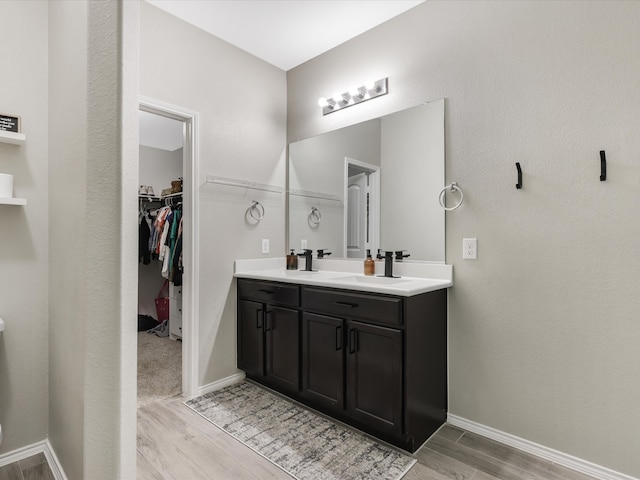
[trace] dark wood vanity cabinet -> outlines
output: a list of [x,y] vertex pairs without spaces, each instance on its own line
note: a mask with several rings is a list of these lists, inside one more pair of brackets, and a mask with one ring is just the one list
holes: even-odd
[[[415,451],[446,419],[447,398],[446,353],[446,289],[407,297],[260,281],[238,279],[238,367],[244,369],[248,377],[289,395],[297,400],[411,452]],[[289,336],[274,336],[264,311],[274,311],[275,302],[256,301],[254,291],[265,290],[265,284],[282,288],[298,288],[298,305],[295,309],[292,301],[287,307],[299,314],[300,325],[294,325],[294,317],[282,322],[290,327]],[[254,368],[261,358],[268,359],[270,350],[283,361],[287,358],[293,363],[293,353],[284,354],[290,342],[299,334],[299,358],[290,372],[283,363],[269,374],[266,364]],[[262,344],[249,330],[258,330],[261,308],[265,340]],[[292,382],[285,384],[280,377],[290,378],[295,369],[299,374],[299,390],[291,388]],[[282,312],[271,313],[272,318],[278,318]]]
[[302,395],[309,400],[332,410],[343,410],[344,408],[345,349],[344,323],[343,319],[309,313],[303,313],[302,360]]
[[[402,326],[402,299],[398,298],[320,288],[304,287],[302,293],[302,301],[305,311],[304,317],[303,368],[302,396],[306,397],[368,426],[393,435],[400,435],[402,431],[402,399],[403,331],[397,328],[390,328],[384,325]],[[335,333],[330,332],[330,327],[325,329],[321,325],[333,326]]]
[[392,435],[400,435],[402,431],[402,391],[403,385],[402,376],[403,352],[402,331],[354,321],[348,322],[349,344],[347,351],[347,399],[346,414],[361,422]]
[[300,369],[299,364],[300,332],[299,287],[295,286],[275,284],[271,282],[238,281],[238,350],[237,361],[238,367],[244,370],[248,376],[265,381],[276,387],[295,392],[300,389]]

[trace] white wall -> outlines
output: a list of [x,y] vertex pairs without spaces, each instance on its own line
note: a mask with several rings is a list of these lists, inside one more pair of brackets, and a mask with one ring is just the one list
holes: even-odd
[[[50,129],[49,184],[63,187],[51,189],[49,197],[50,222],[57,227],[50,230],[50,245],[51,257],[49,275],[50,296],[49,309],[50,343],[49,372],[49,409],[50,413],[49,434],[51,443],[69,478],[81,478],[84,451],[82,418],[84,409],[83,389],[85,372],[84,357],[86,302],[85,266],[82,254],[86,248],[84,229],[86,213],[86,151],[87,147],[86,128],[87,117],[85,104],[81,99],[87,96],[86,75],[87,6],[85,2],[56,2],[49,5],[49,90]],[[68,255],[75,251],[73,261]],[[67,69],[58,67],[69,64]]]
[[[263,192],[205,184],[207,174],[285,187],[285,162],[286,81],[284,72],[219,39],[181,21],[142,1],[140,43],[141,47],[140,86],[142,95],[198,112],[200,125],[199,184],[200,301],[197,307],[199,319],[199,385],[204,386],[237,373],[236,365],[235,286],[233,279],[233,259],[261,257],[261,238],[270,239],[270,256],[284,256],[284,199],[282,194]],[[259,200],[265,207],[265,218],[258,223],[247,220],[246,212],[252,200]]]
[[[637,283],[640,279],[640,256],[633,254],[640,232],[638,216],[640,90],[638,86],[640,30],[640,2],[427,2],[288,73],[288,139],[299,139],[437,98],[446,97],[446,182],[457,181],[466,194],[464,206],[446,215],[447,263],[454,265],[454,285],[449,296],[449,403],[451,413],[630,475],[640,476],[640,431],[638,366],[640,362]],[[365,79],[389,76],[389,95],[323,118],[315,99]],[[478,237],[479,260],[461,260],[461,242],[463,237]],[[608,152],[608,181],[600,182],[599,149]],[[522,163],[524,188],[517,191],[515,162]]]
[[154,191],[155,195],[159,196],[164,188],[171,188],[171,181],[176,180],[183,176],[182,170],[183,150],[182,148],[172,151],[140,145],[139,148],[139,181],[140,185],[152,186]]
[[[28,2],[0,2],[0,29],[5,40],[0,42],[1,73],[0,77],[1,107],[2,113],[21,115],[27,142],[21,146],[0,143],[0,172],[14,175],[14,196],[26,198],[29,203],[25,206],[0,205],[0,316],[6,322],[6,330],[0,336],[0,421],[3,437],[0,454],[43,440],[47,436],[48,402],[47,384],[48,328],[48,222],[47,139],[47,1]],[[29,25],[29,34],[25,35],[25,25]]]
[[73,0],[49,2],[49,73],[50,177],[49,213],[51,226],[49,284],[51,289],[49,309],[50,338],[49,439],[69,479],[135,478],[136,369],[136,292],[138,148],[137,129],[137,62],[138,2],[81,2]]

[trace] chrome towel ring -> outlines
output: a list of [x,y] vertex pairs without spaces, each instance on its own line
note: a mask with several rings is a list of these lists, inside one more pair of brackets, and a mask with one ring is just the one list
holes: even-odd
[[[445,187],[440,191],[439,198],[439,203],[442,208],[447,211],[451,211],[456,209],[462,205],[464,196],[462,190],[457,186],[456,182],[452,182],[451,184]],[[457,191],[460,195],[460,199],[456,205],[451,207],[446,207],[444,201],[445,194],[448,188],[452,194]]]
[[252,218],[258,221],[262,220],[264,217],[265,211],[263,206],[260,202],[253,200],[249,209],[249,213]]
[[312,206],[310,211],[308,215],[308,219],[311,224],[315,225],[319,225],[322,219],[322,216],[319,210],[314,206]]

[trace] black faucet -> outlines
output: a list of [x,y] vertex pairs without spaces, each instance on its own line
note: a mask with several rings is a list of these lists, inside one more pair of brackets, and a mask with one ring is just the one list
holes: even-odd
[[331,254],[331,252],[324,251],[327,249],[318,249],[317,252],[317,258],[320,259],[324,258],[324,256],[332,255]]
[[402,254],[407,250],[401,250],[399,251],[395,251],[395,257],[396,261],[403,260],[401,259],[406,258],[410,256],[410,254]]
[[299,253],[298,256],[306,258],[305,259],[305,267],[304,271],[313,271],[312,268],[312,256],[313,250],[309,249],[304,249],[303,253]]
[[379,248],[377,256],[378,259],[383,259],[384,257],[385,263],[385,269],[384,277],[393,278],[393,257],[394,251],[385,251],[383,257]]

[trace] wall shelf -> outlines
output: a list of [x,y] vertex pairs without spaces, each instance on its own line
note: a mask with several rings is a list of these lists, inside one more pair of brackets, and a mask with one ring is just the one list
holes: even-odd
[[300,196],[333,201],[342,202],[342,197],[335,195],[323,193],[304,190],[294,189],[287,190],[290,195]]
[[27,200],[23,198],[4,198],[0,197],[0,204],[13,205],[25,205],[27,204]]
[[237,187],[241,188],[265,191],[277,193],[283,193],[283,188],[277,186],[252,182],[244,180],[240,180],[213,176],[208,175],[206,178],[206,184],[214,184]]
[[26,140],[26,135],[22,133],[18,133],[6,131],[0,131],[0,142],[5,143],[17,145],[22,145]]

